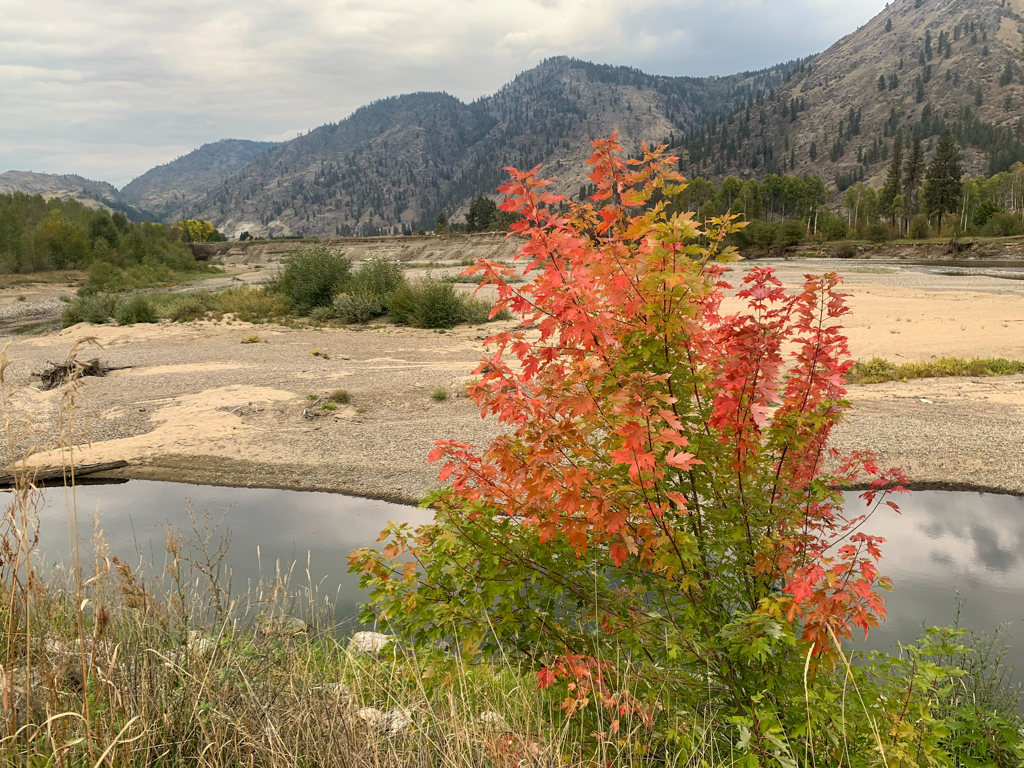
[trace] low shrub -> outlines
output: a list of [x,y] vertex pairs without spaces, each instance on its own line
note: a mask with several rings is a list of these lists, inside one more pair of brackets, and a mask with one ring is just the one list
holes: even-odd
[[908,229],[908,234],[911,239],[926,239],[931,237],[931,226],[928,217],[924,214],[918,214],[911,219]]
[[226,314],[231,313],[244,322],[258,323],[287,316],[295,304],[288,297],[259,286],[241,286],[216,294],[216,310]]
[[316,307],[329,306],[337,294],[349,287],[352,281],[351,262],[340,253],[321,246],[313,246],[302,250],[286,259],[279,274],[265,285],[268,291],[288,297],[294,304],[295,310],[305,316]]
[[131,325],[137,323],[157,323],[157,315],[153,306],[145,296],[135,296],[120,303],[116,309],[115,316],[118,325]]
[[173,294],[163,310],[163,316],[175,322],[190,322],[202,318],[216,307],[216,298],[214,294],[198,292]]
[[351,284],[350,292],[376,298],[380,303],[386,307],[388,298],[398,290],[407,285],[407,280],[401,265],[379,258],[374,258],[364,263],[354,275]]
[[431,397],[434,401],[439,402],[445,401],[449,399],[449,395],[446,389],[442,387],[438,387],[431,391]]
[[780,225],[759,219],[755,219],[740,233],[748,239],[751,244],[766,249],[771,247],[779,241]]
[[1019,217],[1014,214],[1003,211],[992,214],[982,228],[982,234],[986,236],[1000,237],[1015,236],[1024,233],[1024,224]]
[[838,241],[845,240],[849,235],[849,228],[846,220],[839,216],[831,216],[825,225],[820,230],[827,241]]
[[337,404],[347,405],[352,401],[348,391],[339,389],[331,393],[328,399]]
[[893,234],[885,224],[879,223],[875,223],[866,227],[864,231],[864,237],[868,242],[875,243],[882,243],[887,242],[893,239]]
[[411,323],[417,327],[430,329],[451,328],[463,321],[465,314],[465,299],[451,284],[428,278],[415,285],[416,301]]
[[[463,298],[463,311],[462,322],[473,324],[481,324],[491,320],[490,315],[494,305],[489,301],[471,296]],[[508,311],[503,309],[499,313],[500,317],[496,317],[493,319],[507,319],[512,316]]]
[[777,244],[787,247],[797,246],[804,242],[807,232],[807,225],[802,219],[786,219],[778,231],[776,239]]
[[845,259],[854,258],[857,254],[857,247],[851,243],[843,243],[834,247],[831,251],[830,255],[834,258]]
[[105,293],[98,293],[78,297],[69,302],[62,313],[62,326],[66,327],[83,322],[95,324],[105,324],[113,318],[117,310],[118,304],[118,297],[114,295]]
[[380,299],[370,293],[342,293],[335,297],[331,309],[331,314],[346,323],[364,323],[384,313],[384,307]]

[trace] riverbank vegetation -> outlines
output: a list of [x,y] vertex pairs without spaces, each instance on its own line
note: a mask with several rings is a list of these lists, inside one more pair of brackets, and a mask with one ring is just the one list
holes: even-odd
[[30,275],[58,270],[78,270],[86,273],[85,292],[122,291],[161,285],[170,285],[188,280],[208,268],[193,257],[181,229],[150,222],[133,223],[122,213],[90,208],[73,199],[64,201],[16,192],[11,194],[0,194],[0,274]]
[[286,259],[279,274],[260,286],[242,286],[222,291],[174,292],[127,296],[106,292],[87,292],[71,301],[63,312],[62,323],[66,326],[81,322],[131,324],[137,322],[155,322],[161,319],[186,322],[209,316],[219,318],[228,315],[245,322],[297,322],[361,324],[384,317],[396,323],[420,328],[447,329],[463,323],[478,324],[511,317],[507,311],[499,311],[491,318],[492,303],[475,297],[457,289],[453,280],[426,278],[410,281],[401,266],[382,259],[372,259],[355,270],[344,256],[323,246],[311,246]]
[[[530,173],[513,172],[504,208],[517,214],[530,281],[512,266],[481,261],[475,268],[498,293],[497,305],[523,322],[495,335],[466,393],[505,429],[483,450],[455,440],[440,441],[432,455],[447,486],[428,499],[437,521],[419,529],[389,524],[383,550],[359,549],[349,561],[368,593],[362,621],[389,634],[387,645],[343,641],[329,599],[276,568],[277,578],[239,598],[225,566],[229,540],[200,514],[190,535],[168,530],[164,563],[127,563],[108,551],[102,536],[56,573],[37,567],[38,496],[24,470],[0,528],[0,606],[4,752],[26,764],[212,766],[657,766],[666,768],[1016,766],[1024,760],[1017,692],[1006,684],[1000,656],[961,629],[932,629],[894,654],[852,652],[848,643],[885,619],[884,541],[869,532],[872,515],[893,514],[905,477],[866,451],[839,458],[828,440],[847,412],[846,381],[853,367],[841,323],[848,312],[837,274],[813,277],[789,293],[770,269],[752,269],[741,278],[739,312],[720,313],[732,250],[722,245],[743,223],[670,213],[664,203],[683,186],[662,149],[627,162],[613,136],[593,147],[594,202],[567,206]],[[341,295],[381,301],[389,313],[403,291],[419,291],[383,264],[351,270],[320,251],[308,257],[327,269],[300,264],[264,288],[235,288],[237,301],[287,301],[288,312],[333,308]],[[78,379],[61,390],[62,435],[77,435]],[[9,434],[22,426],[9,404],[5,359],[0,359],[0,385]],[[430,311],[451,317],[448,298],[429,283]],[[869,489],[845,499],[839,489],[856,481]],[[71,493],[67,524],[80,525]]]
[[[700,222],[731,212],[750,225],[730,236],[730,243],[746,250],[794,246],[802,243],[859,240],[878,243],[902,239],[925,240],[936,237],[948,241],[953,234],[994,238],[1024,235],[1024,163],[1016,163],[1009,170],[988,176],[964,177],[960,153],[954,134],[947,132],[939,136],[932,162],[925,164],[926,149],[921,138],[898,132],[891,147],[891,158],[885,182],[878,190],[856,175],[837,178],[843,208],[833,211],[824,182],[817,175],[801,176],[771,173],[758,180],[727,176],[718,184],[702,177],[695,178],[672,200],[677,209],[695,211]],[[582,186],[578,198],[585,201],[593,187]],[[879,144],[888,160],[891,146]]]
[[[506,428],[483,452],[456,440],[440,441],[432,455],[449,486],[430,496],[437,522],[420,528],[391,524],[383,551],[361,549],[351,558],[371,596],[363,621],[387,622],[412,646],[458,641],[466,653],[530,664],[541,690],[556,690],[565,717],[586,723],[588,748],[604,762],[711,764],[755,765],[905,766],[1017,762],[1023,757],[1016,714],[977,705],[953,659],[964,651],[957,631],[934,630],[898,657],[876,654],[852,666],[845,644],[884,620],[887,580],[880,571],[884,542],[870,534],[869,518],[894,511],[905,477],[866,451],[840,458],[828,442],[848,407],[844,378],[852,367],[842,326],[847,310],[837,274],[808,278],[803,288],[789,294],[770,269],[752,269],[737,287],[745,308],[734,314],[719,314],[731,250],[720,245],[743,225],[732,218],[710,218],[702,227],[691,214],[671,214],[666,203],[685,190],[663,148],[626,162],[614,138],[595,143],[592,202],[562,204],[533,173],[512,172],[505,208],[521,215],[514,229],[528,241],[521,252],[534,279],[518,289],[504,283],[505,266],[481,264],[504,305],[540,329],[539,339],[515,329],[497,335],[469,396]],[[869,487],[858,501],[844,499],[836,489],[855,482]]]
[[870,384],[926,378],[1007,376],[1024,373],[1024,361],[1001,358],[966,358],[944,357],[933,361],[904,363],[896,363],[880,358],[855,362],[846,377],[849,382],[856,384]]

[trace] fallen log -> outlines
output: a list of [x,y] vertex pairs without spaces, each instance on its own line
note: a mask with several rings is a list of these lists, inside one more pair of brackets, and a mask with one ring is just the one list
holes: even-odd
[[[74,468],[74,478],[79,478],[94,474],[123,468],[129,465],[125,460],[114,461],[80,465]],[[31,469],[27,471],[33,484],[40,485],[52,481],[64,482],[65,478],[70,478],[70,471],[67,467],[58,469],[40,470],[33,474]],[[17,479],[15,474],[0,475],[0,488],[9,488],[13,486]]]
[[71,380],[88,376],[103,377],[112,371],[121,370],[132,366],[109,366],[97,359],[93,359],[87,362],[72,361],[67,363],[51,363],[42,371],[34,373],[31,375],[43,381],[42,391],[54,389]]

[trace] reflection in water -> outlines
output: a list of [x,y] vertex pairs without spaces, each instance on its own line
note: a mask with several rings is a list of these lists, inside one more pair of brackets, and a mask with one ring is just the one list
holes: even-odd
[[924,625],[948,625],[957,620],[957,593],[965,600],[960,625],[989,633],[999,624],[1008,623],[1016,646],[1009,658],[1024,668],[1024,559],[1024,498],[980,493],[925,491],[897,499],[903,515],[896,515],[883,508],[871,520],[864,530],[886,538],[880,570],[892,579],[894,592],[886,596],[888,611],[887,623],[871,633],[867,646],[888,649],[896,642],[913,640]]
[[[249,585],[295,566],[297,584],[315,583],[320,595],[338,596],[338,619],[351,617],[359,601],[358,578],[347,573],[347,556],[352,549],[373,545],[387,520],[416,523],[429,521],[431,513],[405,506],[332,494],[258,489],[225,488],[132,480],[124,485],[80,487],[77,491],[83,545],[88,546],[91,532],[84,521],[98,512],[110,552],[137,564],[142,559],[161,569],[164,561],[165,523],[188,530],[187,498],[199,510],[208,510],[232,532],[230,559],[235,592],[245,591]],[[1007,621],[1021,648],[1010,655],[1024,669],[1024,518],[1024,498],[961,492],[920,492],[898,499],[903,515],[897,515],[883,506],[863,530],[886,538],[880,571],[893,580],[894,592],[887,595],[888,619],[868,640],[869,647],[890,648],[897,641],[910,641],[919,634],[923,625],[949,625],[956,620],[956,594],[966,600],[960,624],[987,632]],[[50,563],[67,559],[68,543],[64,488],[49,488],[41,514],[42,532],[41,547]]]
[[[228,561],[231,569],[233,592],[242,594],[261,579],[270,580],[277,573],[293,572],[292,583],[299,588],[314,584],[318,595],[336,600],[338,620],[351,618],[358,609],[358,577],[347,573],[347,555],[355,548],[372,545],[388,521],[416,523],[429,521],[431,513],[407,506],[328,493],[217,487],[134,480],[122,485],[92,485],[76,489],[82,552],[91,551],[92,526],[88,522],[97,516],[110,552],[132,564],[143,562],[162,570],[165,560],[166,527],[168,523],[187,535],[191,530],[188,502],[198,511],[209,510],[213,524],[220,522],[222,531],[230,530],[231,540]],[[41,519],[40,549],[47,564],[66,564],[69,550],[65,488],[45,488]]]

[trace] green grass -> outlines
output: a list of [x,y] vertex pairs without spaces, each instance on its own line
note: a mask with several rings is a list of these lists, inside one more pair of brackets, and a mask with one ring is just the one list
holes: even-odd
[[1024,361],[1009,360],[1004,358],[976,358],[968,359],[952,357],[945,357],[934,361],[897,364],[881,358],[874,358],[866,362],[858,361],[847,375],[848,382],[859,384],[870,384],[928,378],[963,377],[989,377],[1013,375],[1024,373]]
[[86,277],[84,272],[77,270],[54,270],[29,273],[0,273],[0,289],[37,284],[74,283],[84,281]]
[[449,399],[449,394],[445,388],[441,387],[438,387],[431,391],[431,397],[434,401],[439,402],[445,401]]
[[[459,284],[465,284],[480,285],[487,279],[484,275],[470,275],[456,274],[454,275],[446,275],[440,279],[444,282]],[[522,278],[509,276],[504,278],[505,284],[516,284],[524,282]]]

